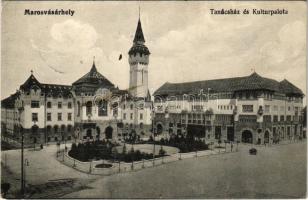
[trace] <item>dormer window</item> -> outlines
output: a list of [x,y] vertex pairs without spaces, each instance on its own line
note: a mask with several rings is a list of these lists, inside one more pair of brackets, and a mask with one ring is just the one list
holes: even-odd
[[58,102],[58,109],[61,109],[62,107],[62,102]]

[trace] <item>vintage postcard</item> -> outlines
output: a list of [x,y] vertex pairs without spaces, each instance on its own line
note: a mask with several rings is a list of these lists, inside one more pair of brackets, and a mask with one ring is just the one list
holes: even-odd
[[1,24],[1,198],[32,199],[45,198],[98,199],[125,198],[220,199],[307,198],[307,138],[306,133],[307,111],[307,70],[307,5],[305,1],[2,1]]

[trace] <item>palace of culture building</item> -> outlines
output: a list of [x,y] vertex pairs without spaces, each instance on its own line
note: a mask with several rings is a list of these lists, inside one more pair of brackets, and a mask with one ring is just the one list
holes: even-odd
[[39,143],[43,144],[48,142],[74,140],[83,141],[101,139],[117,139],[129,134],[148,135],[152,132],[167,137],[175,135],[198,137],[210,142],[221,140],[259,144],[278,142],[282,140],[305,137],[302,126],[303,92],[287,80],[279,81],[263,77],[255,72],[248,76],[222,79],[180,83],[165,83],[153,93],[154,101],[151,100],[151,95],[148,89],[148,70],[150,52],[145,43],[141,23],[139,18],[133,44],[128,53],[128,60],[130,69],[128,90],[122,90],[117,87],[98,71],[94,61],[88,73],[69,85],[46,84],[41,82],[31,73],[30,77],[22,84],[16,93],[1,101],[1,130],[3,135],[19,142],[23,133],[27,144]]

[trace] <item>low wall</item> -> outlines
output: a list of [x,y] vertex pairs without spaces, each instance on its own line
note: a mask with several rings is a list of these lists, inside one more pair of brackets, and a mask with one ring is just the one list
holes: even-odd
[[[212,150],[208,150],[195,152],[183,153],[178,153],[167,156],[162,157],[148,160],[137,161],[132,163],[118,162],[112,162],[104,160],[101,160],[89,162],[82,162],[75,159],[69,156],[68,153],[63,150],[58,153],[57,159],[64,164],[77,170],[85,173],[101,175],[110,175],[118,173],[123,173],[127,172],[140,170],[146,168],[152,167],[185,159],[197,157],[209,156],[218,154],[223,153],[228,153],[223,149],[216,149]],[[102,163],[108,164],[112,164],[112,167],[108,168],[96,168],[95,166],[99,164],[104,164]]]

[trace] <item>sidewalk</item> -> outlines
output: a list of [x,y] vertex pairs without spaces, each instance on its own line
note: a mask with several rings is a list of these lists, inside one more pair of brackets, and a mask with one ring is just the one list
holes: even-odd
[[[130,172],[153,167],[160,165],[178,161],[185,159],[195,158],[216,155],[228,153],[237,153],[237,147],[234,147],[232,152],[230,146],[228,150],[228,144],[227,146],[227,151],[224,147],[220,148],[215,148],[212,150],[199,151],[195,152],[183,153],[176,153],[168,156],[147,160],[137,161],[132,163],[120,162],[112,162],[108,160],[101,160],[89,162],[82,162],[75,159],[69,156],[67,151],[61,151],[59,155],[56,159],[61,163],[78,171],[89,174],[101,175],[106,176],[119,173],[123,173]],[[112,164],[113,166],[109,168],[96,168],[95,166],[99,164]]]

